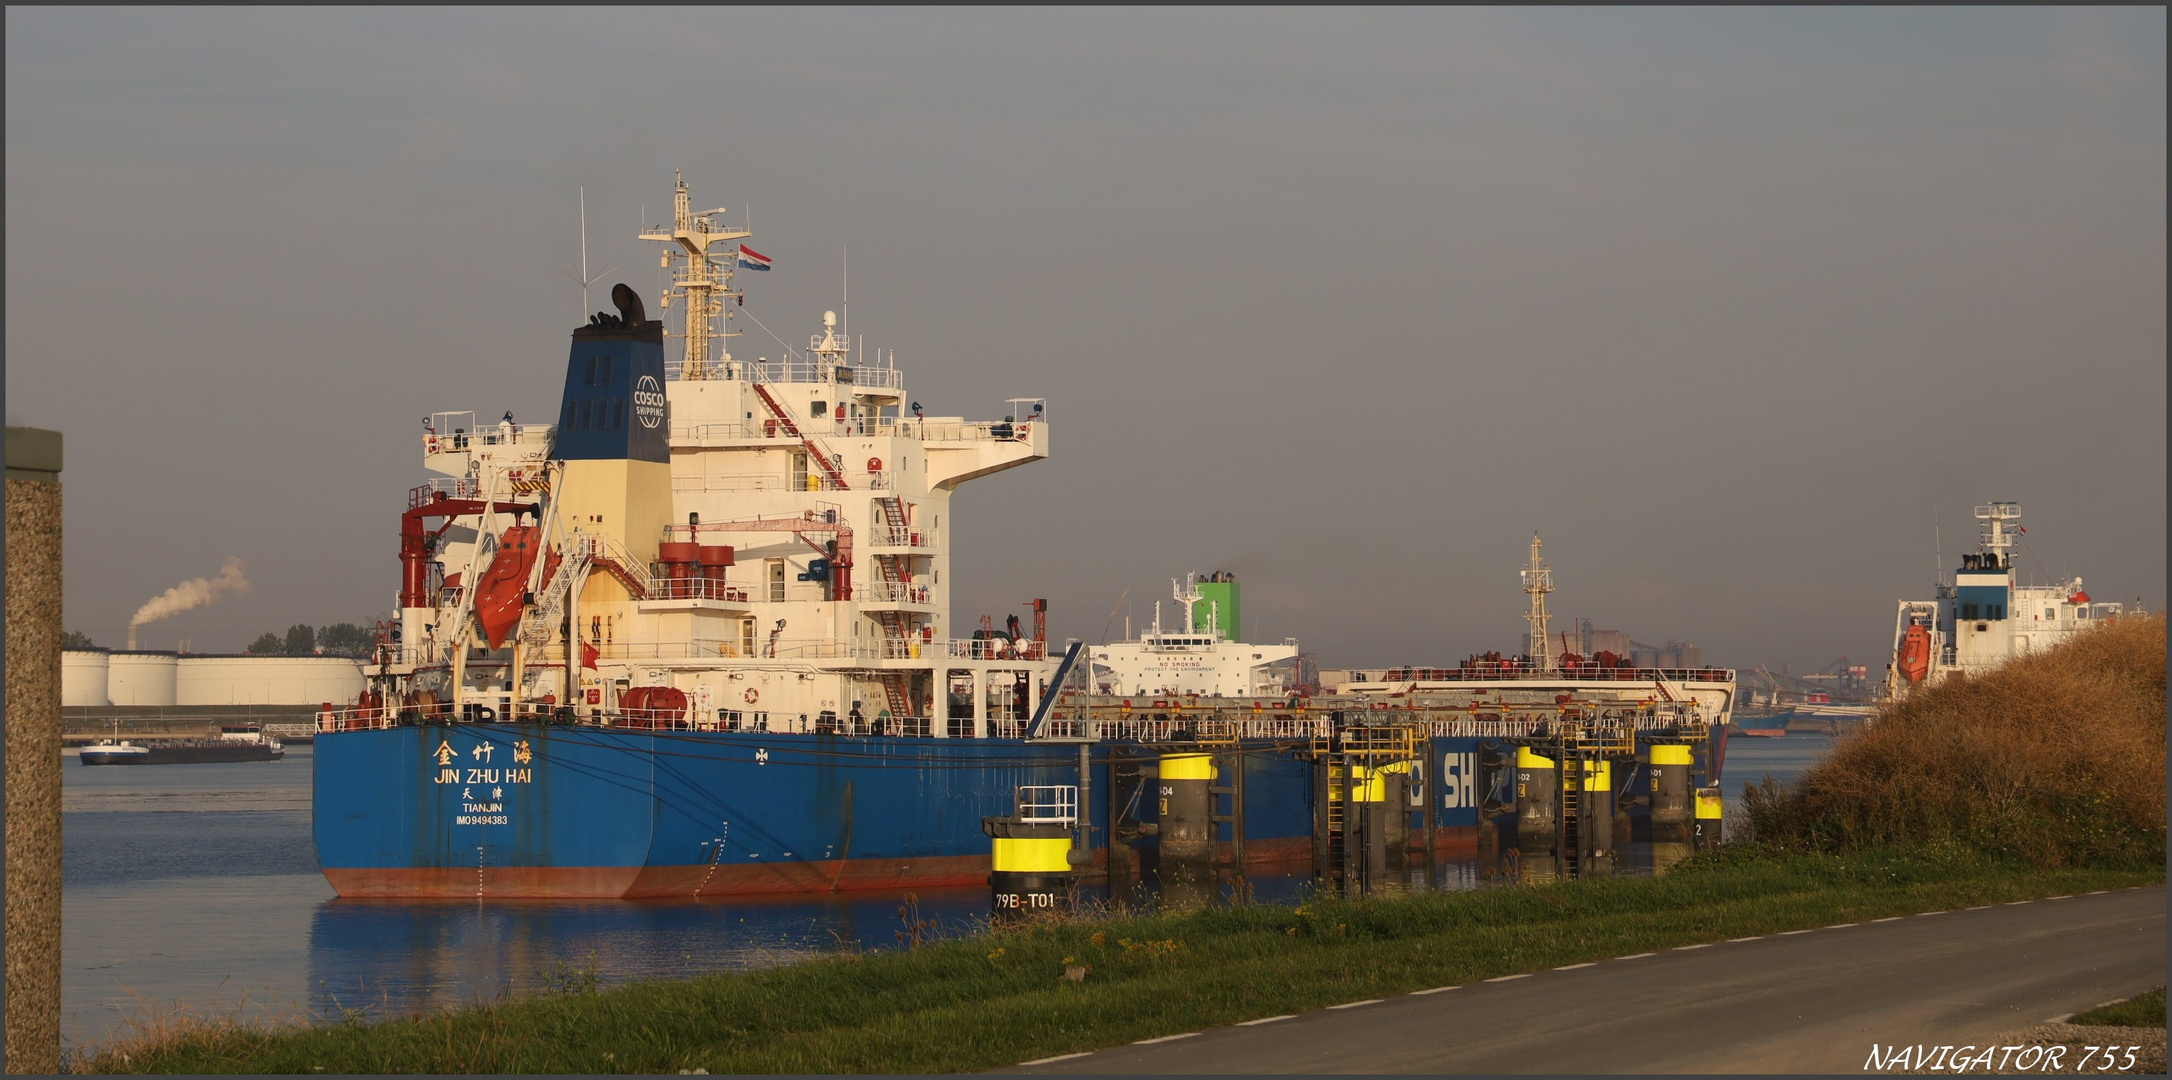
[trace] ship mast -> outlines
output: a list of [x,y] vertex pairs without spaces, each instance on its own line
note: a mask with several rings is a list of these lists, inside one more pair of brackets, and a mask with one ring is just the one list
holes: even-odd
[[[730,376],[728,344],[711,357],[711,339],[740,336],[729,328],[733,313],[726,305],[726,300],[743,300],[743,293],[733,290],[734,265],[739,253],[734,242],[752,235],[750,230],[710,221],[711,216],[727,212],[722,208],[691,213],[688,191],[682,176],[675,174],[674,218],[668,231],[644,225],[639,239],[671,244],[662,257],[662,267],[674,270],[672,284],[662,298],[662,307],[671,308],[673,295],[682,296],[684,350],[679,378],[690,381]],[[719,318],[724,320],[721,329],[712,323]]]
[[1530,609],[1526,617],[1529,625],[1528,634],[1527,657],[1543,671],[1553,671],[1555,666],[1550,649],[1548,627],[1549,617],[1545,597],[1553,588],[1550,571],[1541,560],[1541,541],[1536,531],[1531,543],[1529,567],[1522,572],[1523,589],[1530,597]]
[[1990,569],[2011,569],[2011,551],[2014,536],[2021,532],[2017,523],[2021,513],[2017,502],[1994,502],[1975,508],[1974,516],[1980,523],[1980,551],[1989,557]]

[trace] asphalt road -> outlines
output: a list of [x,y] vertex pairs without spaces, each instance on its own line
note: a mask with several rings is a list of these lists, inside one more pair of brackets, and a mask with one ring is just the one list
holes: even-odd
[[1031,1073],[1860,1072],[1874,1044],[1982,1045],[1997,1036],[2153,988],[2166,980],[2166,894],[2157,886],[1912,916],[1697,946],[1319,1010],[1302,1015],[1122,1046],[1001,1071]]

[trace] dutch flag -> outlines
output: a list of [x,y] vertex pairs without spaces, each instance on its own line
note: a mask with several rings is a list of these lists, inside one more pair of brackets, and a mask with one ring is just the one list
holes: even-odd
[[738,264],[741,268],[759,271],[768,271],[771,267],[771,259],[743,245],[739,249]]

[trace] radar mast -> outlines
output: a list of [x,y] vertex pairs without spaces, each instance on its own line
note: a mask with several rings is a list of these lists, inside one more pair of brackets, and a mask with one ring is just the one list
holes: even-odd
[[1541,541],[1536,531],[1531,543],[1529,567],[1522,572],[1523,589],[1530,597],[1530,609],[1526,617],[1529,625],[1527,656],[1542,672],[1556,669],[1549,643],[1549,616],[1545,596],[1553,590],[1550,570],[1541,560]]
[[[740,335],[729,327],[734,312],[725,304],[728,299],[743,302],[743,293],[734,289],[735,263],[740,253],[735,242],[752,235],[749,229],[712,221],[710,217],[726,213],[724,208],[691,213],[688,191],[682,176],[675,173],[674,217],[669,229],[644,225],[638,239],[671,244],[662,257],[661,267],[673,271],[672,283],[662,297],[662,307],[671,308],[673,295],[682,297],[684,348],[679,376],[683,381],[731,377],[728,339]],[[711,338],[725,339],[712,358]]]

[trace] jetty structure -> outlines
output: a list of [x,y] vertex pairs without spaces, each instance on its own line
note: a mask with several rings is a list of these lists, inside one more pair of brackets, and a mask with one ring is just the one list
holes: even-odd
[[[655,318],[630,286],[570,335],[555,424],[450,409],[430,413],[416,449],[430,478],[409,490],[399,529],[397,611],[355,701],[325,704],[316,722],[314,831],[320,866],[341,896],[658,896],[980,884],[996,871],[1044,890],[1083,875],[1311,859],[1323,874],[1355,887],[1378,880],[1382,861],[1503,834],[1502,808],[1558,823],[1546,837],[1576,873],[1612,818],[1598,813],[1663,758],[1671,787],[1717,782],[1732,694],[1732,672],[1637,668],[1618,658],[1552,655],[1540,624],[1533,654],[1398,672],[1394,679],[1329,697],[1283,679],[1263,683],[1248,650],[1233,681],[1121,685],[1119,648],[1047,640],[1045,603],[960,625],[952,613],[953,494],[968,481],[1048,457],[1053,419],[1044,398],[1009,397],[1000,420],[926,415],[888,353],[864,353],[841,320],[826,311],[804,346],[750,358],[731,349],[745,301],[738,273],[772,266],[724,210],[695,212],[682,178],[670,223],[642,229],[673,273]],[[1185,632],[1148,641],[1164,654],[1233,644],[1239,617],[1234,579],[1197,581]],[[1543,810],[1514,778],[1549,761],[1558,797]]]

